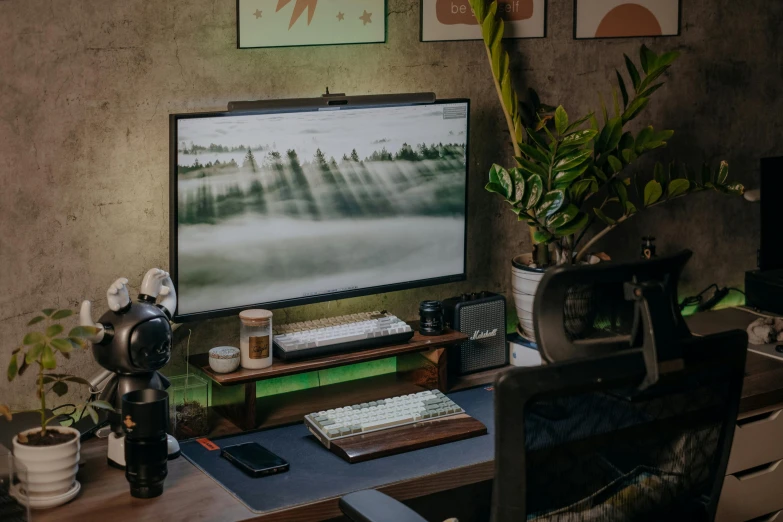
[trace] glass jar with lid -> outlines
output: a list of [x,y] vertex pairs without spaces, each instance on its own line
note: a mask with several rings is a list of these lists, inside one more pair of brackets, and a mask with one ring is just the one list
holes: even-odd
[[240,336],[241,367],[248,369],[261,369],[272,365],[273,360],[272,347],[272,311],[260,309],[243,310],[239,315],[241,323]]

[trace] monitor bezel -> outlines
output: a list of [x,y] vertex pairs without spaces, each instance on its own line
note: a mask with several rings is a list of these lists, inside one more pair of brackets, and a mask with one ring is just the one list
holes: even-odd
[[[463,234],[463,273],[434,278],[363,288],[359,289],[277,301],[253,303],[248,305],[181,314],[178,306],[172,317],[173,322],[182,323],[236,315],[243,310],[254,308],[275,309],[299,306],[337,300],[458,282],[467,280],[467,253],[468,247],[467,234],[469,205],[470,137],[470,99],[465,98],[436,100],[431,103],[408,103],[331,107],[325,110],[359,110],[371,108],[398,107],[421,105],[441,105],[459,103],[465,103],[467,107],[465,162],[465,222]],[[326,109],[315,107],[304,107],[293,105],[289,107],[278,107],[269,110],[223,111],[171,114],[169,118],[170,133],[170,143],[169,224],[170,228],[169,241],[169,270],[175,289],[178,289],[178,190],[177,167],[178,125],[179,120],[209,117],[227,117],[260,114],[275,114],[301,112],[319,112]]]

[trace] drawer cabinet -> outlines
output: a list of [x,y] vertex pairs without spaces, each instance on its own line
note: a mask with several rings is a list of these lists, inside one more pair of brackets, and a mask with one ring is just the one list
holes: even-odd
[[732,474],[778,460],[783,459],[783,409],[771,412],[749,417],[739,421],[735,430],[732,448],[727,470],[727,474]]

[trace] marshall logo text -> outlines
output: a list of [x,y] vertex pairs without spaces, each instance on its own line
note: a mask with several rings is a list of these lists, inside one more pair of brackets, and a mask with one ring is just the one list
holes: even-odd
[[496,328],[492,330],[487,330],[483,332],[480,330],[475,331],[470,340],[479,340],[494,337],[497,335],[498,329]]

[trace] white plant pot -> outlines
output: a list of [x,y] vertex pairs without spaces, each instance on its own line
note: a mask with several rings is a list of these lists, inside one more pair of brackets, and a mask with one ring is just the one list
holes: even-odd
[[[33,508],[36,500],[41,501],[58,497],[63,497],[62,502],[55,504],[47,503],[47,507],[52,507],[63,504],[73,497],[64,494],[73,490],[80,456],[80,432],[72,428],[62,427],[48,429],[75,434],[75,438],[68,442],[52,446],[30,446],[19,443],[17,435],[13,439],[13,452],[16,459],[27,468],[27,477],[20,485],[29,495]],[[40,431],[40,428],[34,428],[21,433],[28,434]]]
[[519,321],[519,326],[518,331],[522,336],[531,341],[535,342],[535,329],[533,315],[533,304],[538,286],[545,273],[545,269],[531,268],[528,266],[532,260],[532,254],[523,254],[515,257],[512,261],[512,291]]

